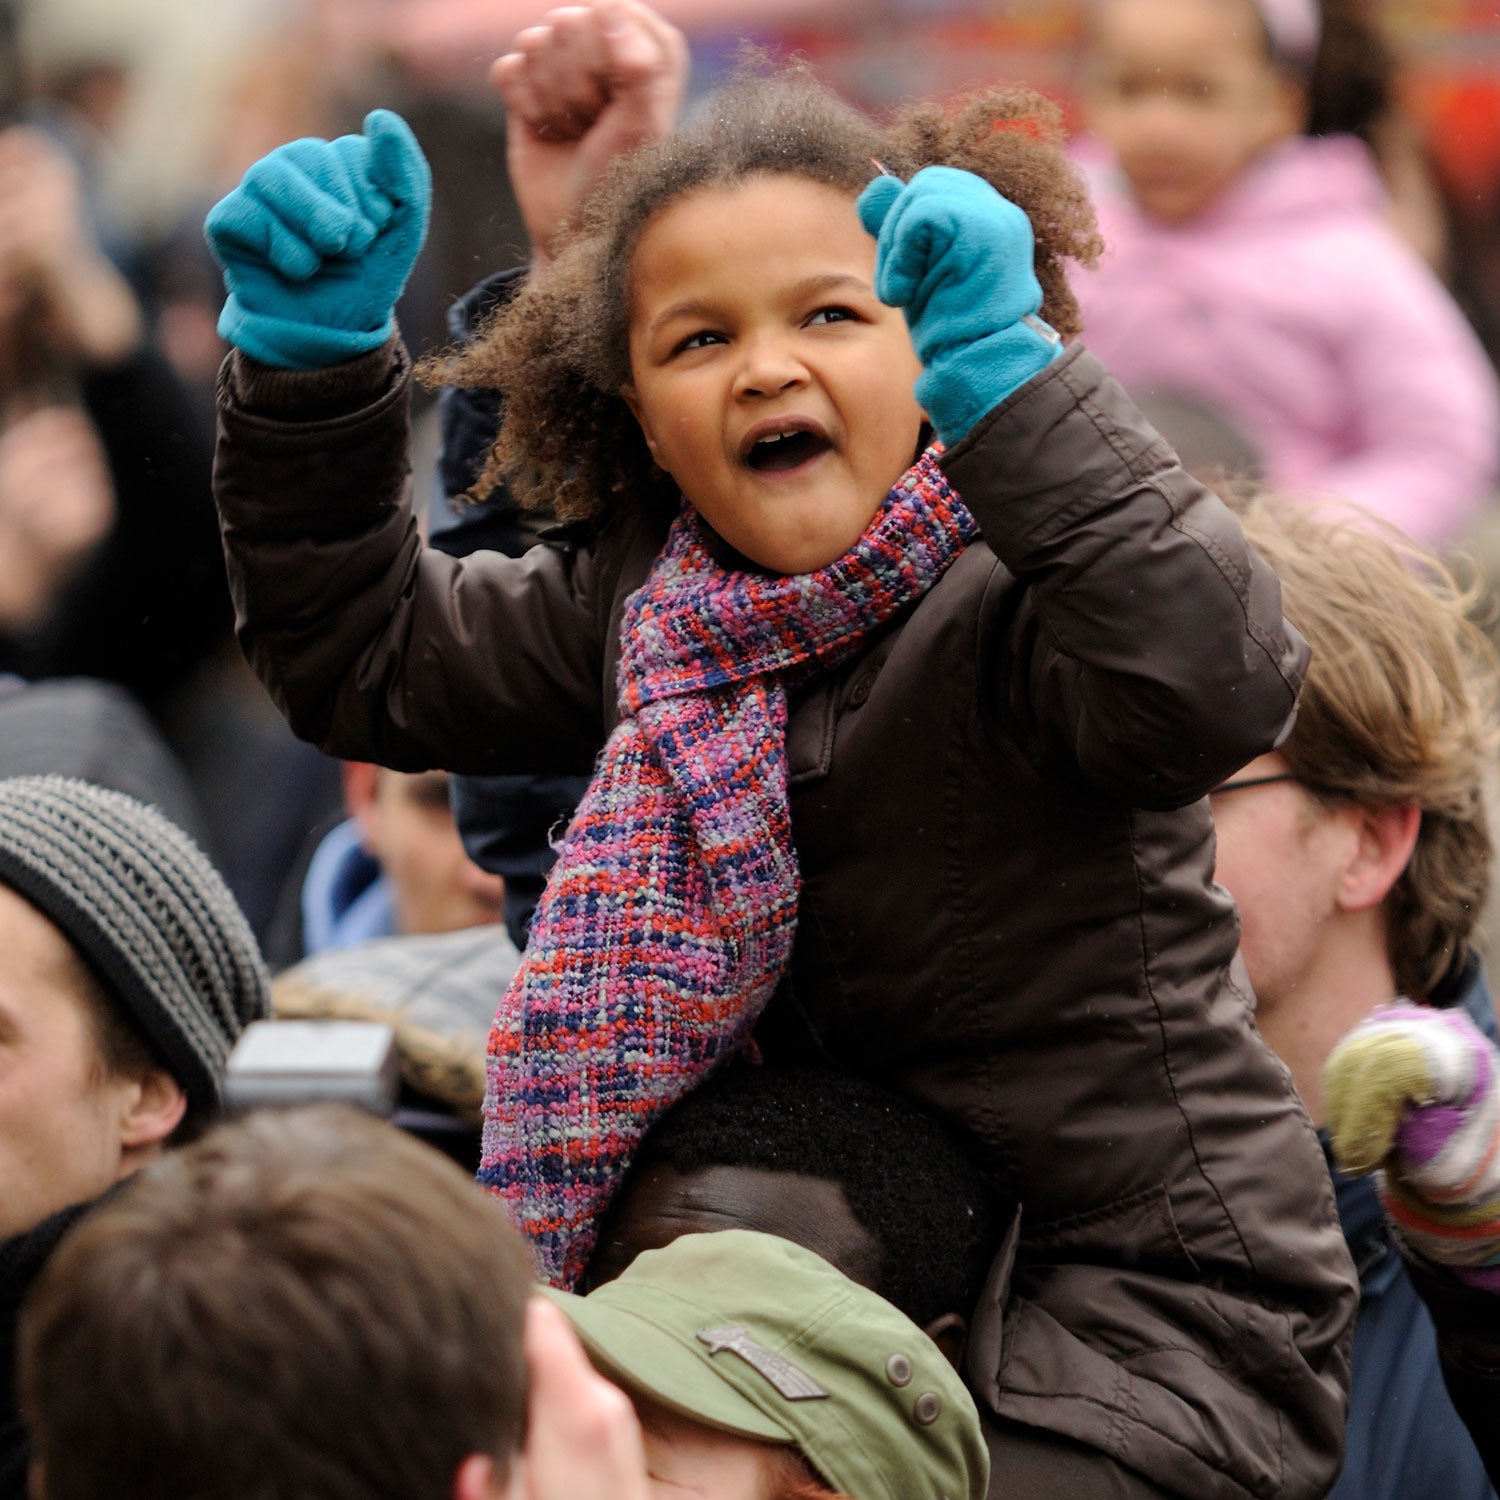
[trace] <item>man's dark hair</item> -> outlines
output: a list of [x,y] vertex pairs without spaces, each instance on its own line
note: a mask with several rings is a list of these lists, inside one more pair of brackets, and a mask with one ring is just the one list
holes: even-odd
[[50,1500],[273,1500],[450,1500],[457,1469],[471,1453],[492,1456],[502,1477],[521,1446],[527,1398],[520,1332],[531,1279],[526,1251],[501,1209],[452,1163],[411,1138],[354,1111],[326,1106],[290,1112],[265,1112],[221,1128],[148,1169],[71,1233],[53,1256],[24,1307],[18,1343],[19,1392]]
[[855,1075],[814,1066],[772,1067],[739,1066],[720,1073],[672,1109],[646,1134],[633,1171],[664,1163],[685,1174],[723,1165],[801,1174],[838,1183],[854,1215],[879,1245],[882,1264],[876,1290],[922,1327],[953,1311],[968,1314],[978,1297],[999,1234],[995,1196],[963,1147],[943,1125],[899,1096]]

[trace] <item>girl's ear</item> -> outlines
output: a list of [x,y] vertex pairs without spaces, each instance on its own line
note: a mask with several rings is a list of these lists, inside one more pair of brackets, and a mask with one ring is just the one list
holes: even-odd
[[1272,84],[1272,96],[1269,104],[1264,143],[1271,145],[1301,135],[1306,128],[1310,106],[1306,87],[1304,83],[1278,70]]
[[628,382],[620,387],[620,395],[631,411],[641,429],[645,441],[653,459],[659,463],[657,445],[650,425],[644,413],[633,384]]

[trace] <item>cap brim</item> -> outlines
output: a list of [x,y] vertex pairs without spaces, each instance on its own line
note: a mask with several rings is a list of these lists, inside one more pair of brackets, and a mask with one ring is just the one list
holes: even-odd
[[630,1395],[641,1395],[688,1418],[743,1437],[782,1444],[796,1444],[795,1435],[718,1376],[702,1352],[644,1318],[594,1297],[583,1297],[541,1286],[538,1290],[556,1304],[569,1319],[596,1366]]

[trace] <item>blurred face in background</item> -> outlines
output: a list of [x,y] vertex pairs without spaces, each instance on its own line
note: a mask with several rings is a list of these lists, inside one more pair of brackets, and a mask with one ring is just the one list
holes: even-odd
[[1089,127],[1111,146],[1141,208],[1148,216],[1171,225],[1188,221],[1205,212],[1246,166],[1270,146],[1300,133],[1306,106],[1302,87],[1271,64],[1262,20],[1250,0],[1095,0],[1089,9],[1090,36],[1081,71],[1080,94]]
[[345,770],[345,792],[349,809],[359,824],[367,850],[378,860],[392,888],[398,934],[405,936],[446,932],[499,921],[503,915],[504,881],[468,859],[449,806],[447,777],[442,771],[407,774],[367,765],[348,765]]

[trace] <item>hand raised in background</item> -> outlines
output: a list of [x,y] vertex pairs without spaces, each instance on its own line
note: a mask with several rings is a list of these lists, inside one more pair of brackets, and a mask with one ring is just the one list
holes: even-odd
[[1401,1004],[1380,1008],[1339,1043],[1324,1066],[1323,1089],[1334,1153],[1343,1169],[1358,1174],[1383,1169],[1382,1191],[1386,1208],[1408,1243],[1432,1261],[1447,1264],[1467,1279],[1500,1291],[1500,1053],[1462,1012]]
[[672,133],[688,82],[688,48],[681,33],[639,0],[593,0],[589,5],[557,8],[515,37],[511,50],[493,63],[489,77],[508,107],[508,162],[513,186],[533,248],[533,270],[541,269],[612,159]]
[[36,308],[41,334],[54,345],[55,353],[75,356],[89,364],[107,365],[133,351],[144,335],[144,326],[137,301],[125,280],[100,249],[91,225],[77,168],[62,147],[41,130],[31,126],[13,126],[0,132],[0,325],[14,322],[26,309]]

